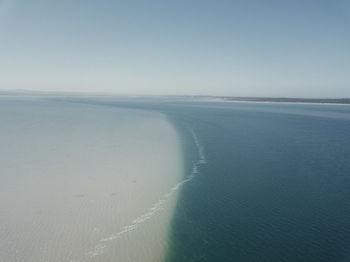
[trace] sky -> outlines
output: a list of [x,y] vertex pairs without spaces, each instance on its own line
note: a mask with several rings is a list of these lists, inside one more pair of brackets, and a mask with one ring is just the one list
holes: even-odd
[[179,0],[175,1],[61,0],[0,0],[0,89],[12,90],[21,89],[51,91],[98,92],[124,94],[140,94],[250,96],[337,98],[350,96],[350,0],[274,0],[245,1],[227,0],[207,1]]

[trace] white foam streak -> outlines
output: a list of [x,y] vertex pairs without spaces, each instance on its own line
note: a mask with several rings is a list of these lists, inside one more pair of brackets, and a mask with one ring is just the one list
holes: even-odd
[[198,151],[199,157],[198,164],[206,164],[206,158],[204,152],[203,146],[200,143],[198,138],[193,129],[192,130],[192,135]]
[[121,228],[120,231],[115,233],[108,237],[101,239],[97,245],[90,251],[86,253],[90,257],[94,257],[103,254],[107,246],[106,243],[107,242],[115,241],[124,235],[129,233],[137,229],[141,225],[152,218],[155,214],[162,210],[165,203],[167,199],[171,197],[174,193],[178,191],[180,187],[194,179],[199,172],[199,166],[207,163],[203,148],[199,141],[197,136],[193,129],[192,129],[191,133],[198,152],[199,159],[195,162],[193,164],[190,176],[184,179],[175,185],[165,194],[152,206],[147,210],[147,212],[136,218],[128,225]]

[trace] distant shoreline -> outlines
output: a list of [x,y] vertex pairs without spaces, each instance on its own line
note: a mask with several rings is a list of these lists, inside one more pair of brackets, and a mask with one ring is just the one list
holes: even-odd
[[277,98],[269,97],[238,97],[216,96],[180,96],[186,98],[192,98],[197,101],[228,102],[256,103],[267,103],[290,104],[304,104],[327,105],[345,105],[350,106],[350,98],[344,98],[334,99],[326,98],[322,99],[314,98],[287,98],[281,97]]
[[101,96],[116,97],[114,96],[123,97],[154,97],[175,98],[179,98],[192,99],[197,101],[201,101],[232,102],[240,102],[263,103],[274,103],[297,104],[313,104],[336,105],[350,105],[350,98],[304,98],[282,97],[246,97],[224,96],[217,96],[195,95],[141,95],[129,94],[103,93],[77,92],[68,92],[40,91],[18,90],[10,91],[12,90],[0,90],[0,96],[75,96]]
[[282,98],[260,97],[223,97],[222,99],[226,101],[234,101],[255,102],[268,102],[289,103],[293,103],[314,104],[337,104],[350,105],[350,98],[331,99],[327,98],[322,99],[310,98]]

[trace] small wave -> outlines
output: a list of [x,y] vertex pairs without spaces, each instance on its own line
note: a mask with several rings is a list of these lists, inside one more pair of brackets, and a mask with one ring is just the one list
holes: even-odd
[[99,243],[94,246],[93,250],[86,253],[90,257],[94,257],[103,254],[107,246],[106,242],[114,241],[126,234],[137,229],[141,225],[152,218],[155,214],[162,210],[165,203],[167,199],[171,197],[174,193],[178,191],[180,187],[194,179],[199,172],[199,166],[207,163],[203,147],[200,143],[198,138],[196,134],[192,128],[191,133],[198,152],[199,159],[193,163],[190,175],[175,185],[165,194],[152,206],[147,210],[147,212],[136,218],[128,225],[121,228],[120,231],[115,233],[108,237],[100,239]]

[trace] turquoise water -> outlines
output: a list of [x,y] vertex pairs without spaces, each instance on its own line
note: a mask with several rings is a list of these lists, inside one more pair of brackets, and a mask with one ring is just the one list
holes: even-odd
[[[199,102],[152,99],[60,98],[66,101],[97,104],[105,106],[135,108],[159,111],[164,113],[176,128],[181,138],[184,159],[186,164],[186,179],[192,177],[181,188],[176,210],[172,219],[167,262],[208,261],[212,262],[223,261],[264,261],[268,262],[279,261],[350,261],[350,106],[285,104],[231,103]],[[198,172],[194,172],[194,166]]]
[[208,103],[172,101],[168,102],[139,100],[138,102],[112,101],[103,101],[102,103],[115,106],[139,107],[165,112],[181,134],[188,175],[199,156],[190,131],[194,131],[199,142],[203,148],[207,163],[199,166],[199,172],[190,182],[183,186],[172,223],[169,254],[166,261],[270,261],[349,261],[350,257],[350,107],[345,106],[272,104],[226,103]]

